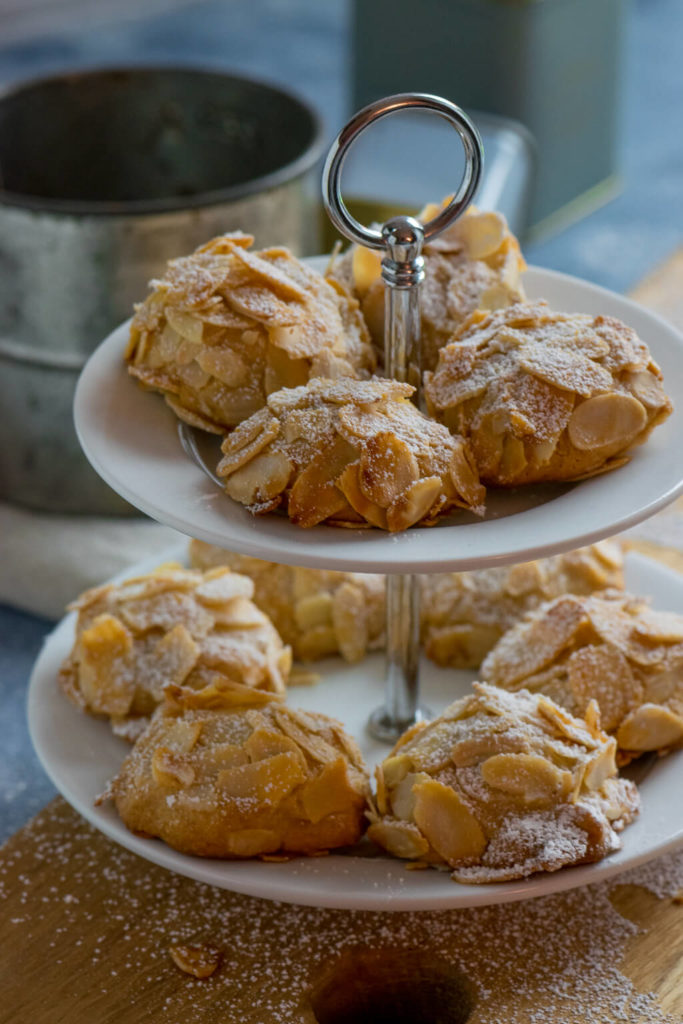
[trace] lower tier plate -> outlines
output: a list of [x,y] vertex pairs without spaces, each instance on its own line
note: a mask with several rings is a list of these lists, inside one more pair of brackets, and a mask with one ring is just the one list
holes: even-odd
[[[679,797],[683,751],[660,759],[651,756],[635,763],[627,773],[639,783],[642,799],[641,815],[623,833],[623,849],[598,863],[500,884],[464,885],[453,882],[447,872],[435,870],[409,871],[403,862],[380,853],[367,841],[351,852],[316,858],[297,858],[281,863],[209,860],[180,854],[158,840],[141,838],[127,831],[110,802],[97,808],[93,803],[118,768],[130,747],[111,733],[108,722],[83,714],[60,693],[57,683],[58,669],[73,645],[75,613],[64,618],[48,638],[33,671],[28,696],[29,725],[34,747],[49,777],[68,802],[94,826],[117,843],[152,862],[205,883],[254,896],[305,905],[385,911],[456,908],[523,900],[600,881],[683,844],[683,802]],[[376,654],[351,667],[339,659],[329,659],[311,666],[323,677],[317,686],[291,689],[287,700],[294,706],[325,713],[340,719],[359,743],[370,768],[390,749],[369,737],[364,727],[369,714],[383,699],[383,657]],[[683,577],[643,556],[629,553],[625,564],[628,589],[651,597],[655,607],[683,613]],[[475,673],[440,669],[425,659],[422,666],[422,697],[435,713],[468,690]],[[151,570],[158,561],[134,566],[126,576]]]

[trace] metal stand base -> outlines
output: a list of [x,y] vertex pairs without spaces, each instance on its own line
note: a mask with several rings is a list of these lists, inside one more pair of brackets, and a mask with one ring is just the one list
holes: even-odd
[[419,705],[411,719],[407,721],[395,720],[386,707],[382,706],[376,709],[370,716],[368,720],[367,729],[374,738],[382,742],[393,744],[410,727],[421,721],[428,721],[434,717],[434,713],[427,707]]

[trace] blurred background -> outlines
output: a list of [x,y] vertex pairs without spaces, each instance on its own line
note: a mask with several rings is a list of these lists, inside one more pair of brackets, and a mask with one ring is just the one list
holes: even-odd
[[[0,83],[6,84],[55,71],[93,66],[178,63],[252,75],[294,90],[320,112],[328,142],[355,106],[396,89],[438,90],[464,108],[510,118],[532,132],[537,150],[536,181],[526,209],[524,197],[513,196],[509,206],[534,227],[524,246],[529,261],[582,276],[616,290],[626,290],[680,245],[683,232],[683,133],[680,129],[683,104],[683,4],[678,0],[426,0],[416,3],[391,0],[227,0],[0,0]],[[489,166],[496,155],[501,176],[527,176],[528,136],[511,124],[506,139],[485,124]],[[412,148],[415,170],[432,168],[434,159]],[[369,176],[369,186],[376,187],[379,175]],[[500,180],[491,194],[503,194]]]

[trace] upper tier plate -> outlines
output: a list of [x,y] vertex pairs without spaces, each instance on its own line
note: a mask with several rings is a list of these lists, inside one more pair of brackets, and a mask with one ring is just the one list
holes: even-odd
[[683,434],[683,338],[673,327],[651,312],[621,296],[578,279],[551,271],[530,267],[523,280],[530,299],[545,298],[555,310],[615,316],[634,328],[647,343],[663,371],[665,386],[675,405],[674,412],[643,446],[634,450],[631,462],[616,471],[575,484],[488,490],[488,514],[482,522],[467,512],[457,512],[431,528],[415,528],[399,534],[321,526],[304,530],[277,513],[256,518],[228,497],[184,451],[179,438],[178,421],[160,397],[144,391],[128,375],[123,360],[129,324],[120,325],[98,348],[85,366],[76,391],[74,412],[76,428],[82,447],[95,469],[117,492],[150,516],[187,534],[244,554],[286,564],[370,572],[412,572],[459,571],[533,559],[573,548],[616,533],[649,517],[683,491],[683,459],[679,439]]

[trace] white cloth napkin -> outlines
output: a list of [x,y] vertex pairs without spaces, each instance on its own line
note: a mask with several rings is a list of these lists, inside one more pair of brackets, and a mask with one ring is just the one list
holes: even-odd
[[0,602],[53,619],[61,617],[67,604],[88,588],[99,584],[143,559],[158,556],[161,562],[172,547],[181,547],[188,540],[182,534],[144,518],[110,518],[87,516],[64,516],[30,511],[7,503],[0,503]]

